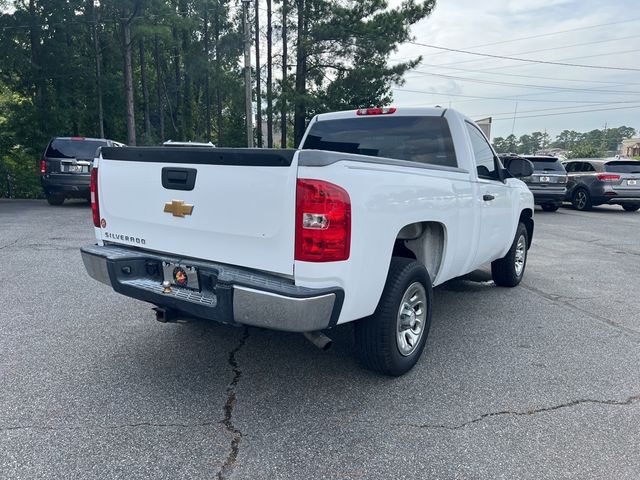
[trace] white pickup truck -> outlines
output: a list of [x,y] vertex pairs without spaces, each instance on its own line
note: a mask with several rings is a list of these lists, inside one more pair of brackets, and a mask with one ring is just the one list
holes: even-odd
[[373,108],[317,115],[311,122],[298,150],[161,147],[102,148],[91,172],[91,195],[97,244],[81,249],[88,274],[122,294],[154,304],[160,321],[185,316],[286,331],[303,332],[318,345],[328,338],[320,331],[355,320],[355,347],[364,365],[388,375],[402,375],[418,361],[425,344],[431,321],[432,287],[491,262],[494,283],[513,288],[522,278],[533,233],[533,197],[526,185],[515,177],[531,175],[533,165],[523,159],[510,163],[510,171],[505,170],[481,130],[469,119],[451,108]]

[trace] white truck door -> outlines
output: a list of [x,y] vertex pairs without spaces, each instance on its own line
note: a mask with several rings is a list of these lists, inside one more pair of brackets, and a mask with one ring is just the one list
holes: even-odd
[[478,178],[475,191],[477,210],[480,220],[479,236],[474,264],[480,265],[498,258],[502,255],[506,245],[511,243],[512,229],[512,201],[510,189],[500,178],[500,163],[487,140],[479,129],[469,122],[465,122],[470,139]]

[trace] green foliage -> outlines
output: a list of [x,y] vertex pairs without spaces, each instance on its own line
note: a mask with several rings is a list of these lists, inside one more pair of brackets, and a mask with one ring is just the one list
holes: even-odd
[[[13,192],[25,196],[40,195],[36,163],[51,136],[101,136],[101,122],[105,137],[125,142],[132,129],[127,129],[127,77],[133,77],[133,131],[138,144],[157,144],[165,139],[215,142],[219,146],[246,146],[244,91],[242,71],[243,33],[239,3],[228,0],[115,0],[97,3],[92,0],[17,0],[0,17],[0,176],[0,186],[9,173],[18,185]],[[274,68],[274,113],[279,111],[285,97],[287,123],[298,131],[316,112],[387,104],[392,101],[391,84],[402,84],[404,72],[418,64],[419,58],[388,67],[387,59],[397,46],[410,38],[410,27],[433,11],[435,0],[406,0],[392,7],[387,0],[289,0],[287,11],[289,66],[285,89],[280,83],[282,15],[278,1],[273,15],[274,59],[261,58],[262,69],[268,60]],[[126,52],[131,51],[132,75],[125,74]],[[286,146],[294,146],[295,139],[289,133]],[[123,42],[130,30],[132,39],[128,45]],[[104,121],[99,121],[100,99]],[[279,126],[281,120],[274,115],[274,125]],[[8,4],[0,0],[0,7]]]
[[572,149],[568,156],[570,158],[595,158],[604,156],[606,154],[604,152],[595,146],[589,143],[580,143],[572,148]]
[[570,151],[570,158],[591,158],[604,156],[609,152],[616,150],[623,139],[633,137],[636,133],[635,129],[624,126],[615,128],[597,129],[583,133],[572,130],[564,130],[552,141],[546,132],[535,132],[523,135],[516,141],[515,135],[510,135],[506,138],[496,136],[493,141],[494,147],[498,153],[534,154],[536,151],[548,148],[558,148]]

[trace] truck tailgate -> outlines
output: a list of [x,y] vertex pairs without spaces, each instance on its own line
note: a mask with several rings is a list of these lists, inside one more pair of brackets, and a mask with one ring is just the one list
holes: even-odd
[[[138,246],[151,250],[257,269],[287,275],[293,275],[294,253],[294,228],[297,162],[293,150],[223,149],[150,147],[146,148],[103,148],[98,168],[98,184],[100,215],[107,224],[98,231],[103,241]],[[192,188],[188,184],[193,176],[195,181]]]

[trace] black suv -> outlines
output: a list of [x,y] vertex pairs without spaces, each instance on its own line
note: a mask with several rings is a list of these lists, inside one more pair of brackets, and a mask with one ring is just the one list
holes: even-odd
[[110,140],[80,137],[56,137],[50,141],[40,162],[41,183],[48,202],[52,205],[61,205],[66,198],[83,198],[90,199],[90,169],[98,148],[106,146],[122,146],[123,144]]
[[534,171],[532,175],[528,177],[521,178],[527,185],[534,196],[534,201],[536,205],[540,205],[543,210],[551,212],[558,210],[565,198],[567,188],[567,173],[563,165],[559,159],[555,157],[545,156],[515,156],[512,154],[504,154],[500,156],[505,168],[509,169],[509,161],[515,158],[524,158],[532,162],[534,167]]
[[640,209],[640,161],[613,158],[609,159],[573,159],[564,163],[569,179],[566,200],[570,201],[577,210],[586,211],[597,205],[606,204],[617,204],[622,206],[624,210],[633,212]]

